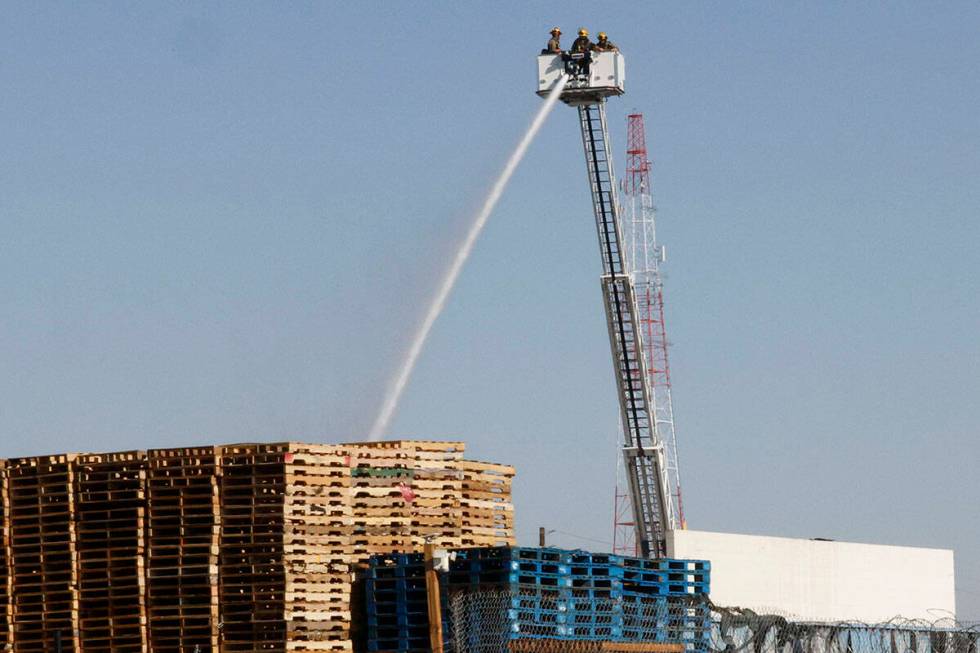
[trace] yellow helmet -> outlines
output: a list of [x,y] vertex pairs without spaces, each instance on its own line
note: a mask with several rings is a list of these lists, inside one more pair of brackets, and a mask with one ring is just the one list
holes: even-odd
[[604,32],[599,32],[598,35],[598,39],[601,40],[606,40],[607,38],[607,34]]
[[588,30],[584,28],[580,28],[579,32],[578,30],[578,35],[581,36],[587,37],[589,34]]
[[552,34],[558,34],[560,35],[562,33],[559,27],[555,26],[557,27],[553,27],[550,32]]

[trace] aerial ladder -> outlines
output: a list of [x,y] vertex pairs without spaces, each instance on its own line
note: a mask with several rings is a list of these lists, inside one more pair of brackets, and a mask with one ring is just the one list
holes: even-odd
[[637,546],[644,558],[665,556],[667,533],[678,525],[664,443],[658,432],[655,399],[644,349],[642,324],[621,220],[606,117],[606,98],[623,94],[625,77],[623,55],[618,52],[587,52],[584,60],[571,61],[566,54],[543,54],[538,57],[538,95],[545,97],[563,75],[568,78],[560,97],[564,104],[577,108],[602,262],[601,288],[613,361],[623,429],[622,456],[628,484]]

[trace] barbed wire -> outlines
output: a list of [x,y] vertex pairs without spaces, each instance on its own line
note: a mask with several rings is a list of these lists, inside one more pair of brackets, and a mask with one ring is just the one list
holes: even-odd
[[980,653],[980,623],[961,623],[948,616],[932,621],[897,617],[881,623],[866,623],[858,621],[808,622],[775,612],[759,612],[746,608],[717,606],[704,596],[661,597],[637,595],[595,596],[595,590],[553,589],[538,588],[512,590],[488,589],[461,591],[450,596],[449,610],[450,629],[446,653],[512,653],[516,651],[587,650],[581,646],[570,647],[571,642],[649,642],[680,645],[677,649],[699,653]]
[[897,617],[880,623],[870,623],[851,620],[832,622],[818,622],[796,621],[776,613],[761,613],[745,608],[728,608],[711,604],[713,626],[712,631],[711,650],[726,652],[749,651],[759,653],[976,653],[980,636],[980,624],[959,623],[949,616],[932,621]]

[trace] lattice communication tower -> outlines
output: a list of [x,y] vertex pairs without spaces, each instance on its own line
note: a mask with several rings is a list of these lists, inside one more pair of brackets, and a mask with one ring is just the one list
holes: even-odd
[[[649,161],[642,113],[633,113],[627,117],[627,165],[622,187],[627,205],[622,213],[628,222],[623,230],[628,239],[631,272],[642,333],[643,351],[654,411],[656,432],[665,449],[666,469],[669,479],[668,485],[673,491],[670,497],[679,526],[686,529],[683,507],[672,402],[667,333],[665,319],[661,265],[665,260],[665,249],[656,239],[655,209],[652,197]],[[614,552],[632,556],[636,549],[630,497],[620,479],[621,466],[618,471],[614,514]]]

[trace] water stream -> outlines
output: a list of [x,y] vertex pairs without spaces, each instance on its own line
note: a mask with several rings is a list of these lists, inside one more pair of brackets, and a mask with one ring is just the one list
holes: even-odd
[[462,269],[487,221],[515,170],[558,99],[567,81],[567,77],[562,76],[556,83],[508,160],[501,173],[491,188],[480,210],[476,215],[465,237],[461,243],[435,294],[396,374],[391,380],[382,406],[369,433],[369,441],[378,441],[385,435],[433,325],[441,313]]

